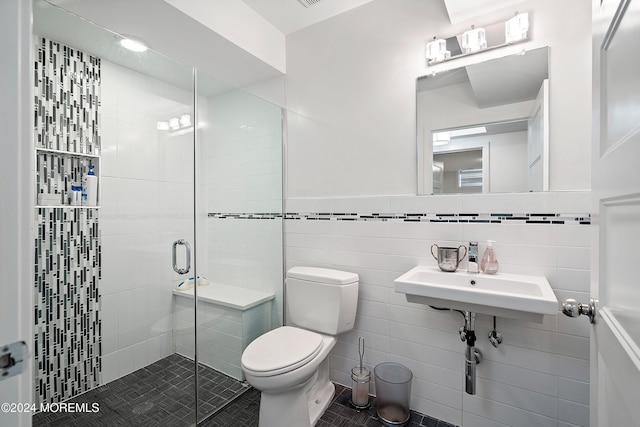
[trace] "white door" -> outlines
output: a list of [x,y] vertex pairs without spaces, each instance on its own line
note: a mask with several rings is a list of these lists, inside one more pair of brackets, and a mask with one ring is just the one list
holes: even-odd
[[594,105],[592,202],[596,228],[593,247],[592,296],[599,300],[597,317],[592,337],[591,354],[591,427],[640,426],[640,270],[638,266],[640,254],[640,156],[640,55],[638,48],[640,37],[640,0],[593,0],[593,93]]
[[549,88],[548,79],[544,79],[528,119],[528,191],[544,191],[549,190],[549,110],[548,106],[549,96]]

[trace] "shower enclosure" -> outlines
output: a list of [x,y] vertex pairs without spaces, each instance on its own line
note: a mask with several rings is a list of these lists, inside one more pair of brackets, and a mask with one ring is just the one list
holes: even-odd
[[[99,411],[63,415],[80,424],[94,421],[151,423],[160,420],[166,425],[192,425],[217,411],[247,389],[240,366],[241,352],[254,338],[283,323],[282,189],[282,108],[150,50],[131,52],[119,44],[124,37],[99,27],[44,1],[34,1],[34,108],[35,204],[34,401],[37,405],[62,402],[99,403]],[[91,166],[98,178],[97,205],[82,202],[82,183]],[[46,425],[59,420],[61,414],[40,412],[34,416],[34,425]]]

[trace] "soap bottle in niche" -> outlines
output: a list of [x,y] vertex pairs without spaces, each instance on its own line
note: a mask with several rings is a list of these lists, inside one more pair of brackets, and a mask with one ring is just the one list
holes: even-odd
[[82,205],[89,206],[97,206],[97,178],[94,172],[94,165],[90,163],[88,167],[88,173],[83,177],[82,184]]
[[493,274],[497,273],[499,266],[493,247],[494,240],[487,240],[487,247],[484,252],[480,265],[481,271],[486,274]]

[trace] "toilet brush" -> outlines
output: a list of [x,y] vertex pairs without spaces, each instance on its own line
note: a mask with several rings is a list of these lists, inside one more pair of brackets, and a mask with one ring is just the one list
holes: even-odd
[[369,407],[370,370],[363,365],[364,351],[364,338],[359,336],[359,345],[358,347],[360,359],[360,366],[352,368],[351,374],[352,380],[352,393],[351,404],[358,409],[363,409]]

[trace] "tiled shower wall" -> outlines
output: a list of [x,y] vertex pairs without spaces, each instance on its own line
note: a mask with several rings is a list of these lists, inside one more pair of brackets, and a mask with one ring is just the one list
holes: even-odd
[[[38,206],[36,210],[34,321],[34,403],[42,403],[63,401],[97,386],[101,380],[101,340],[100,297],[98,287],[101,257],[100,250],[99,209],[93,208]],[[95,156],[100,153],[99,99],[100,95],[100,60],[50,40],[39,38],[37,45],[37,58],[35,64],[35,145],[37,154],[36,193],[56,194],[58,199],[55,205],[68,204],[67,191],[71,182],[78,184],[89,160],[84,154]]]
[[173,240],[182,239],[193,242],[193,171],[193,132],[179,133],[157,130],[157,122],[186,113],[192,113],[191,69],[183,69],[176,84],[185,83],[185,87],[179,87],[110,62],[102,60],[103,98],[101,111],[103,139],[101,196],[102,248],[103,254],[101,286],[102,300],[103,380],[107,383],[174,353],[172,327],[172,290],[181,278],[172,270],[171,247]]
[[[588,300],[590,251],[589,192],[560,192],[553,193],[463,195],[415,197],[308,198],[288,199],[285,232],[287,267],[305,265],[339,269],[360,274],[360,285],[357,318],[354,330],[340,336],[331,356],[332,380],[345,385],[351,385],[350,369],[358,364],[358,336],[365,337],[365,363],[372,367],[381,362],[394,361],[409,367],[413,373],[411,408],[453,424],[472,427],[589,426],[589,324],[583,319],[571,319],[562,315],[547,316],[542,324],[498,318],[497,327],[504,337],[504,343],[497,349],[490,345],[487,336],[493,325],[490,316],[477,315],[477,346],[485,357],[477,369],[477,395],[471,396],[464,393],[463,373],[465,344],[460,341],[458,329],[464,322],[458,313],[436,311],[424,305],[408,303],[403,295],[393,292],[393,280],[416,265],[437,266],[429,251],[430,244],[456,246],[479,240],[481,255],[487,239],[497,240],[495,246],[501,272],[543,275],[547,277],[559,300],[566,298]],[[466,260],[459,267],[466,270]]]
[[282,204],[282,114],[280,107],[241,90],[234,90],[208,98],[210,127],[206,131],[203,139],[206,155],[207,225],[207,241],[208,261],[205,274],[213,282],[271,293],[275,296],[271,317],[274,328],[282,325],[283,313]]

